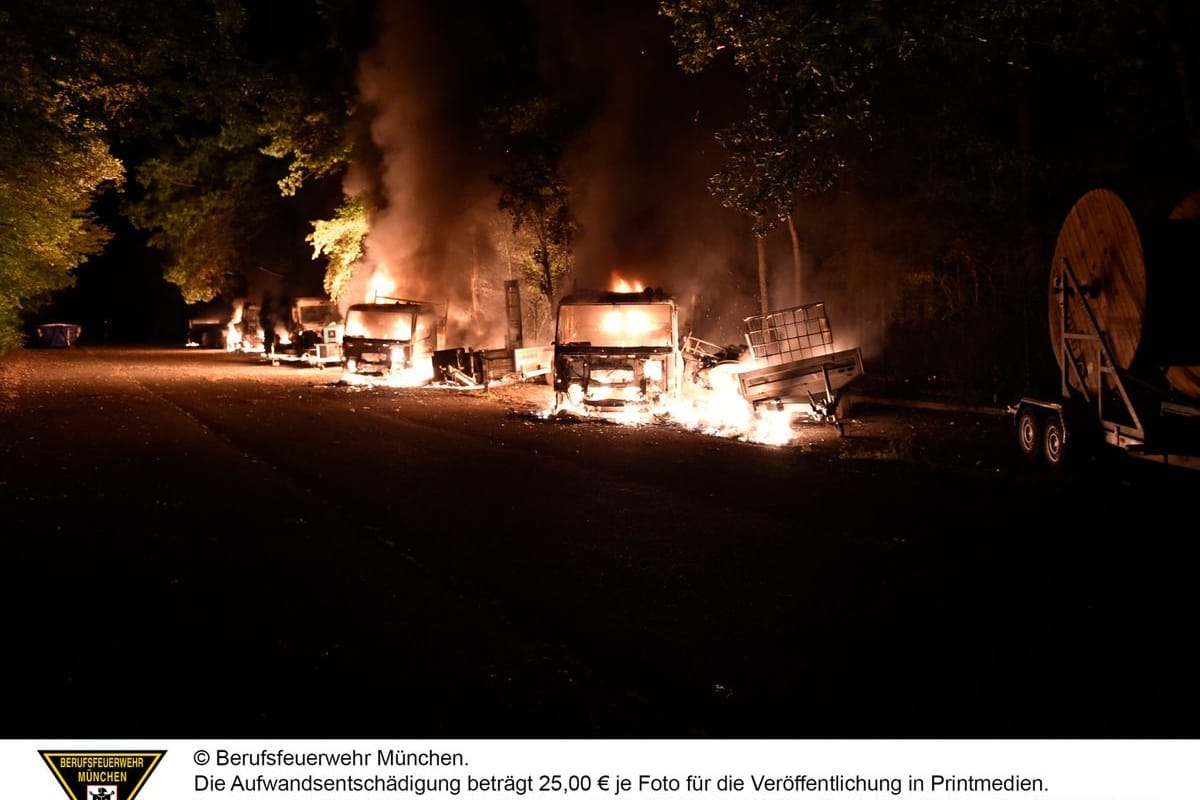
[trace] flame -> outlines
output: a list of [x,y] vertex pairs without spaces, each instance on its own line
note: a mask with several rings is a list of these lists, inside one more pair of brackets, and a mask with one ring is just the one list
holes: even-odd
[[243,314],[243,303],[240,301],[235,301],[233,306],[232,317],[226,329],[226,347],[227,351],[232,352],[239,349],[242,341],[242,335],[239,326],[241,322]]
[[383,386],[400,388],[411,387],[421,387],[429,385],[434,379],[432,359],[423,359],[408,369],[391,369],[385,375],[367,374],[358,372],[352,373],[343,370],[341,381],[346,384],[360,386]]
[[396,288],[396,283],[388,274],[388,267],[383,263],[377,265],[368,285],[365,301],[373,303],[377,301],[379,297],[386,297],[392,295]]
[[615,270],[611,275],[611,291],[619,293],[639,293],[645,291],[645,286],[638,280],[629,281],[621,277]]
[[654,324],[645,312],[634,309],[623,310],[615,308],[606,313],[601,321],[601,330],[608,334],[624,334],[637,335],[646,334],[655,328]]
[[671,418],[685,427],[710,435],[735,438],[755,443],[778,446],[790,444],[795,436],[792,425],[797,417],[793,409],[755,408],[741,395],[739,373],[762,365],[751,359],[719,364],[708,370],[707,381],[708,389],[698,389],[690,394],[690,400],[680,399],[671,405]]

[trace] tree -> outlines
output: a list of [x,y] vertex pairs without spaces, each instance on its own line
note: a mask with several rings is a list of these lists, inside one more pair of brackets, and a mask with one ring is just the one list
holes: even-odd
[[571,269],[572,243],[579,229],[569,206],[570,188],[559,172],[562,149],[562,131],[555,106],[543,96],[511,107],[499,115],[499,127],[508,159],[507,168],[492,178],[500,190],[499,208],[510,215],[514,234],[522,251],[520,257],[526,282],[552,308],[559,285]]
[[74,267],[102,249],[109,236],[90,211],[93,197],[98,190],[120,186],[124,176],[122,165],[111,153],[105,139],[108,121],[133,91],[96,82],[94,74],[107,60],[120,58],[119,50],[94,42],[90,33],[77,33],[78,10],[66,3],[46,13],[32,7],[0,12],[0,46],[6,54],[0,65],[0,218],[4,224],[4,235],[0,239],[0,353],[21,344],[21,313],[35,309],[54,291],[72,285]]
[[[680,53],[679,63],[689,73],[706,69],[727,49],[745,76],[750,109],[744,118],[721,131],[717,138],[730,158],[709,182],[710,191],[725,205],[753,219],[753,234],[761,240],[781,222],[787,223],[793,246],[793,285],[797,303],[801,297],[801,248],[793,216],[797,198],[816,195],[831,189],[848,165],[847,155],[869,141],[871,124],[869,86],[888,46],[888,30],[877,13],[880,3],[868,3],[856,12],[847,12],[835,5],[764,0],[663,0],[659,11],[674,23],[672,38]],[[765,245],[758,242],[760,297],[764,312],[768,309]]]
[[278,239],[270,236],[272,224],[285,215],[283,201],[313,181],[345,170],[351,156],[346,130],[355,107],[352,69],[332,28],[325,28],[327,6],[300,4],[288,13],[310,19],[311,27],[296,35],[302,39],[277,48],[274,38],[252,28],[264,26],[264,9],[226,0],[194,23],[201,36],[183,39],[181,59],[191,65],[195,81],[179,88],[167,78],[158,86],[149,117],[165,121],[142,132],[142,146],[154,152],[135,171],[139,191],[127,202],[126,211],[136,225],[151,232],[150,244],[167,253],[166,279],[179,286],[189,303],[237,292],[249,271],[278,256]]
[[353,271],[363,254],[363,241],[368,231],[368,214],[365,199],[360,195],[345,200],[331,220],[317,220],[312,223],[314,231],[306,238],[313,248],[313,258],[326,257],[328,261],[324,286],[326,293],[334,300],[340,300],[353,276]]

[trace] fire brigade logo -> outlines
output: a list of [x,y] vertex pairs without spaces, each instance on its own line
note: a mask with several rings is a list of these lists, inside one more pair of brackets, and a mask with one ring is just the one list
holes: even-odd
[[65,751],[51,751],[41,750],[39,752],[71,800],[133,800],[167,751],[111,752]]

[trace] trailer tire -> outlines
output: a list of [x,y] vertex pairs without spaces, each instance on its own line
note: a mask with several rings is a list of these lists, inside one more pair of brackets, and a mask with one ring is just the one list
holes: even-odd
[[1058,468],[1063,465],[1065,453],[1066,432],[1061,415],[1057,413],[1050,413],[1044,423],[1042,439],[1042,455],[1046,464],[1052,468]]
[[1025,406],[1019,413],[1017,421],[1017,430],[1018,442],[1022,455],[1029,460],[1037,459],[1043,444],[1041,421],[1039,415],[1033,407]]

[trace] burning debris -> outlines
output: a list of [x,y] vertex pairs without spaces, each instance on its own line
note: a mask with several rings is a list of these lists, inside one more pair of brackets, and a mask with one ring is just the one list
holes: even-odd
[[[677,309],[673,300],[658,289],[621,292],[576,292],[559,303],[554,354],[553,385],[556,397],[551,414],[601,415],[630,423],[669,422],[712,435],[729,436],[765,444],[786,445],[794,438],[793,423],[802,417],[829,421],[842,430],[835,413],[842,390],[864,371],[859,348],[836,351],[824,303],[814,303],[745,318],[747,345],[717,345],[690,335],[679,341]],[[614,275],[615,286],[637,286]]]

